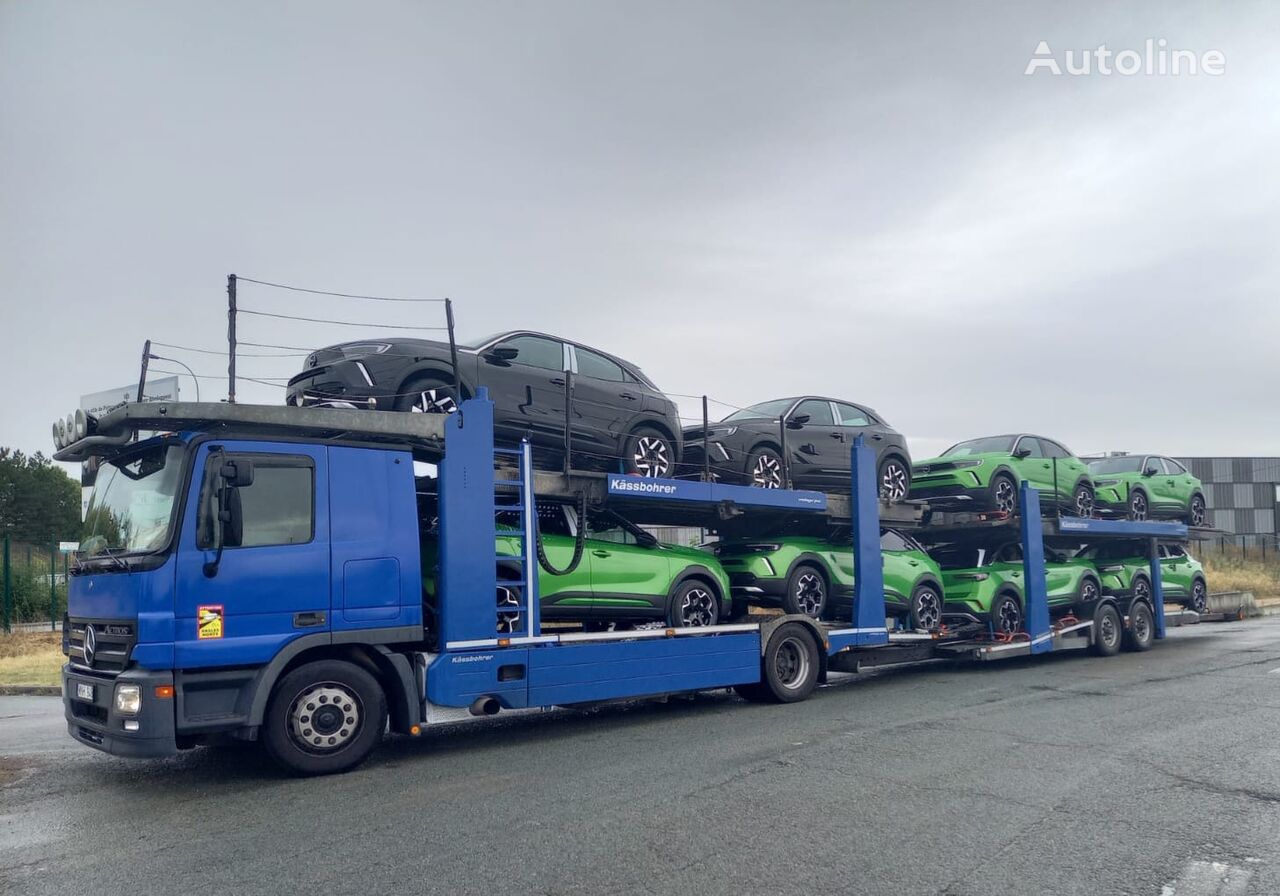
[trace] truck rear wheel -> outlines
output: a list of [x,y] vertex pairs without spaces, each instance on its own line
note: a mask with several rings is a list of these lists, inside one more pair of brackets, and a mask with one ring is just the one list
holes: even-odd
[[773,701],[785,703],[797,702],[810,696],[816,686],[820,668],[820,659],[816,642],[808,628],[798,622],[781,625],[770,637],[762,658],[762,686]]
[[1094,617],[1093,638],[1092,650],[1097,655],[1107,657],[1115,655],[1120,649],[1123,629],[1119,613],[1111,603],[1105,603],[1098,607]]
[[1149,604],[1136,600],[1131,606],[1129,612],[1129,629],[1125,636],[1125,648],[1134,651],[1147,651],[1152,646],[1154,635],[1154,616]]
[[336,660],[321,660],[303,665],[286,675],[275,686],[264,717],[263,744],[271,758],[288,770],[301,775],[320,775],[346,771],[364,760],[381,739],[386,728],[388,712],[385,694],[378,682],[370,673],[352,663]]

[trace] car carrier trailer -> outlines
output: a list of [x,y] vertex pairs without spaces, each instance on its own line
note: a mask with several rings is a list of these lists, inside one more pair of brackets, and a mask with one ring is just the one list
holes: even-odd
[[[147,552],[82,558],[70,585],[62,691],[69,735],[84,744],[123,756],[160,756],[227,737],[262,741],[273,757],[297,773],[345,771],[364,758],[387,730],[415,736],[427,725],[517,711],[730,687],[750,700],[789,702],[806,699],[829,672],[947,657],[985,661],[1084,647],[1108,656],[1125,645],[1144,650],[1165,633],[1156,541],[1188,536],[1182,524],[1065,519],[1042,522],[1037,492],[1024,484],[1016,526],[1024,546],[1026,632],[1000,639],[972,623],[936,632],[907,631],[886,621],[879,539],[881,513],[871,448],[854,445],[849,496],[685,480],[535,472],[527,442],[516,449],[495,447],[491,405],[483,389],[451,416],[349,410],[189,403],[131,403],[96,420],[80,415],[64,424],[58,461],[148,457],[130,476],[172,463],[168,527]],[[851,615],[833,622],[792,615],[749,617],[707,627],[600,631],[543,630],[539,612],[535,500],[582,500],[615,508],[641,523],[680,520],[687,524],[848,518],[856,576]],[[1043,542],[1046,528],[1078,539],[1145,538],[1151,543],[1153,601],[1123,604],[1106,594],[1079,616],[1051,620],[1046,600]],[[243,545],[241,492],[253,482],[255,471],[291,469],[311,517],[286,543]],[[414,461],[436,463],[439,569],[434,603],[425,603],[421,586],[420,507]],[[496,518],[518,514],[521,557],[496,563]],[[896,523],[919,516],[911,507],[889,510]],[[138,432],[167,432],[135,443]]]

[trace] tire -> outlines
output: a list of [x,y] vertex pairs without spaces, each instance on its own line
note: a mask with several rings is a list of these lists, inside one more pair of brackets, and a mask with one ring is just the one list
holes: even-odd
[[1104,603],[1097,610],[1094,617],[1094,625],[1092,650],[1096,655],[1106,657],[1115,655],[1119,650],[1121,645],[1123,629],[1119,613],[1111,603]]
[[451,381],[437,376],[424,376],[410,379],[400,387],[394,408],[401,412],[452,414],[458,409],[457,390]]
[[1101,590],[1100,583],[1090,575],[1087,575],[1082,577],[1077,593],[1076,601],[1077,607],[1088,607],[1095,603],[1101,595]]
[[625,442],[624,466],[627,473],[647,478],[666,478],[674,475],[677,459],[674,445],[671,439],[655,428],[642,425],[629,434]]
[[809,563],[801,563],[794,568],[788,578],[785,592],[782,599],[782,607],[786,613],[805,615],[815,619],[821,619],[827,608],[828,600],[828,589],[826,579],[821,570]]
[[783,460],[779,452],[768,446],[759,446],[750,453],[745,471],[749,486],[776,490],[785,487],[785,472],[783,468]]
[[1191,592],[1186,606],[1195,612],[1199,615],[1204,615],[1207,611],[1207,586],[1204,580],[1198,577],[1193,580]]
[[901,503],[909,496],[911,481],[911,471],[909,465],[898,456],[890,456],[882,460],[878,468],[877,477],[880,499],[890,505]]
[[1201,527],[1205,525],[1207,513],[1204,497],[1198,493],[1193,495],[1189,503],[1187,519],[1187,525],[1194,527]]
[[1149,605],[1144,602],[1133,602],[1129,610],[1129,628],[1124,637],[1124,647],[1129,650],[1139,652],[1149,650],[1153,644],[1154,634],[1154,615]]
[[989,506],[991,510],[1005,511],[1012,515],[1017,512],[1018,503],[1017,484],[1013,477],[1006,473],[998,473],[992,479],[990,485]]
[[672,595],[668,605],[667,624],[672,627],[698,627],[715,625],[719,620],[719,598],[714,588],[699,579],[689,579],[679,584]]
[[386,697],[379,683],[369,672],[349,662],[334,660],[321,660],[302,665],[288,674],[274,686],[263,721],[263,744],[268,755],[281,766],[298,775],[321,775],[347,771],[362,762],[380,741],[386,728],[388,715]]
[[810,696],[816,686],[820,668],[820,659],[817,645],[811,632],[805,625],[798,623],[787,623],[778,627],[771,636],[762,657],[762,684],[773,701],[784,703],[798,702]]
[[1152,588],[1150,580],[1144,575],[1139,575],[1134,577],[1131,583],[1131,597],[1133,601],[1145,600],[1148,602],[1152,602]]
[[990,610],[990,621],[993,631],[997,634],[1014,634],[1022,630],[1024,626],[1024,622],[1021,602],[1018,597],[1010,592],[1002,592],[995,597]]
[[1135,489],[1130,492],[1128,508],[1128,519],[1135,521],[1147,520],[1150,512],[1149,500],[1145,492],[1140,489]]
[[941,625],[943,603],[942,598],[937,588],[930,584],[922,584],[915,588],[912,595],[910,607],[910,623],[912,628],[932,632],[938,631]]
[[1079,482],[1073,492],[1072,509],[1078,517],[1086,519],[1092,517],[1094,505],[1094,491],[1087,483]]

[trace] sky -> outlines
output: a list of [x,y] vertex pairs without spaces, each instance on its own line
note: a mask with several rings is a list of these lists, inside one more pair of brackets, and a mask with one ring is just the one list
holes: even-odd
[[[224,352],[227,273],[345,293],[453,298],[462,337],[525,326],[595,345],[640,365],[664,390],[739,406],[789,394],[818,393],[869,404],[906,435],[917,458],[976,435],[1027,430],[1058,438],[1079,454],[1125,449],[1184,455],[1279,455],[1280,217],[1280,6],[1270,3],[479,2],[114,3],[0,0],[0,366],[11,399],[0,413],[0,445],[52,452],[49,422],[77,407],[80,395],[136,381],[143,340]],[[355,328],[243,316],[240,340],[308,348],[387,333],[377,325],[440,326],[437,306],[326,299],[243,284],[239,304],[248,310],[367,322]],[[1142,49],[1148,39],[1226,59],[1221,76],[1024,73],[1040,40],[1064,63],[1065,51]],[[201,377],[202,398],[226,395],[224,358],[171,349]],[[241,358],[240,372],[273,382],[299,371],[301,358]],[[241,381],[238,400],[277,403],[282,388]]]

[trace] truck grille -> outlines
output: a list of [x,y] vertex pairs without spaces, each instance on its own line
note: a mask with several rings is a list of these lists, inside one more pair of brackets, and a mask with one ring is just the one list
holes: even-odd
[[[113,677],[127,668],[132,649],[136,642],[136,629],[132,623],[109,620],[81,620],[71,619],[69,628],[67,654],[72,666],[83,670]],[[92,648],[86,656],[86,641],[90,642]],[[92,638],[87,632],[92,626]]]

